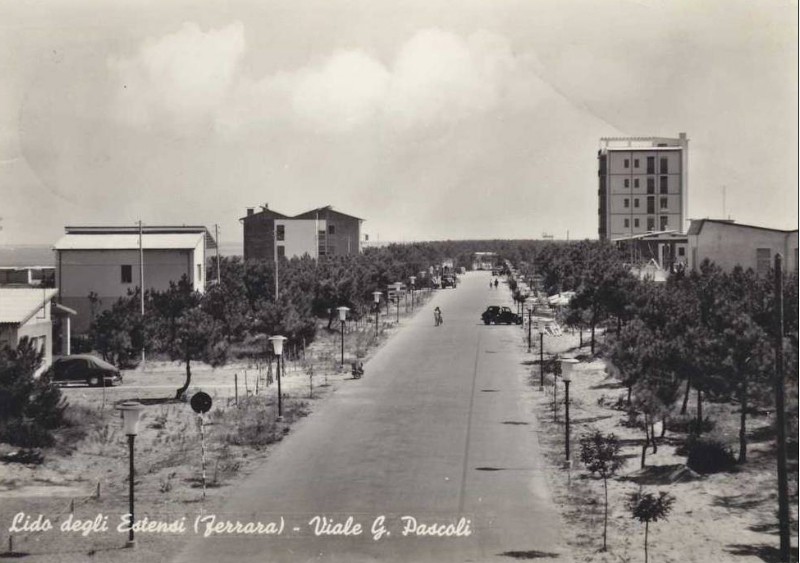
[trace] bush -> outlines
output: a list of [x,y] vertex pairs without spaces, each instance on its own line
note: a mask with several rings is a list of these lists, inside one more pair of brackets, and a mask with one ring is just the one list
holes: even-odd
[[25,448],[50,447],[54,442],[53,437],[49,431],[35,423],[35,421],[28,419],[16,419],[8,422],[0,428],[0,441]]
[[668,419],[667,424],[667,428],[670,432],[694,435],[711,432],[715,427],[715,422],[705,417],[702,422],[698,425],[696,418],[688,415],[680,415]]
[[687,466],[698,473],[705,474],[730,471],[736,466],[736,458],[731,448],[721,440],[716,438],[697,438],[693,437],[686,443]]

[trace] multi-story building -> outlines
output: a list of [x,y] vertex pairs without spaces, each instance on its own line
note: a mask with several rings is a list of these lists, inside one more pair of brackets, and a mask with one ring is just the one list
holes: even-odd
[[255,213],[251,207],[247,215],[240,220],[244,226],[244,260],[256,259],[273,261],[276,256],[289,258],[307,255],[315,259],[326,256],[358,254],[361,250],[361,227],[362,219],[336,211],[330,206],[322,207],[291,217],[270,210],[265,205],[260,213]]
[[601,138],[598,152],[599,202],[599,236],[601,240],[613,240],[653,232],[673,231],[685,232],[688,185],[688,140],[685,133],[680,133],[678,138],[645,137]]
[[195,291],[204,292],[206,285],[206,251],[216,247],[216,242],[204,226],[144,226],[119,227],[66,227],[66,233],[56,244],[56,281],[59,303],[77,312],[74,328],[75,332],[87,331],[94,315],[112,306],[115,301],[140,287],[143,277],[145,289],[162,291],[185,276]]

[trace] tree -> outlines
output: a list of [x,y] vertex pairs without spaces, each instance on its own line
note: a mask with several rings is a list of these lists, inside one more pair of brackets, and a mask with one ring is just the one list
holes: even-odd
[[213,366],[222,365],[227,359],[228,343],[222,331],[222,324],[203,309],[204,295],[194,291],[185,276],[178,283],[170,282],[169,289],[163,292],[153,292],[148,317],[153,347],[159,351],[168,354],[171,359],[185,362],[186,377],[183,385],[176,390],[176,399],[180,399],[191,383],[191,362],[195,360],[204,361]]
[[93,318],[89,331],[89,335],[94,349],[101,354],[104,359],[119,367],[129,364],[143,348],[145,336],[144,322],[141,312],[138,288],[135,292],[131,292],[125,297],[121,297],[108,309]]
[[672,508],[675,498],[668,493],[661,491],[657,497],[651,493],[644,494],[640,491],[630,495],[628,504],[633,517],[641,522],[645,523],[645,539],[644,543],[645,559],[645,563],[648,563],[648,543],[649,523],[666,519]]
[[29,338],[23,337],[15,349],[7,346],[0,349],[0,440],[25,447],[50,445],[53,441],[50,431],[60,426],[63,422],[63,414],[67,407],[66,401],[62,396],[60,389],[52,382],[46,371],[37,378],[33,376],[42,362],[43,354]]
[[603,435],[600,431],[596,431],[592,434],[583,436],[580,440],[581,454],[581,460],[592,474],[596,474],[603,480],[604,490],[604,500],[603,550],[607,549],[608,494],[607,481],[625,464],[625,459],[620,456],[620,442],[614,434]]

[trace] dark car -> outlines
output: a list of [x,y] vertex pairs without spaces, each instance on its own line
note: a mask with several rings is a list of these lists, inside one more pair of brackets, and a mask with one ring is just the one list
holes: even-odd
[[523,320],[522,317],[512,312],[509,307],[489,306],[484,312],[481,317],[485,324],[522,324]]
[[118,368],[103,360],[94,356],[86,354],[78,354],[56,359],[47,371],[54,382],[65,383],[81,382],[91,386],[111,386],[122,383],[122,375]]
[[457,284],[457,278],[453,275],[443,275],[441,281],[441,288],[446,288],[450,287],[455,288]]

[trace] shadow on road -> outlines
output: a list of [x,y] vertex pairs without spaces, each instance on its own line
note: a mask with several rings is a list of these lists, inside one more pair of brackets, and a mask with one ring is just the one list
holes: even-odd
[[526,551],[508,551],[498,554],[502,556],[520,560],[527,560],[547,558],[553,559],[561,557],[559,553],[544,552],[536,550],[530,550]]
[[[734,555],[742,556],[757,557],[768,563],[780,563],[781,559],[779,549],[771,545],[761,544],[748,545],[746,544],[734,544],[727,546],[726,551]],[[798,548],[792,548],[793,560],[797,561],[798,556]]]

